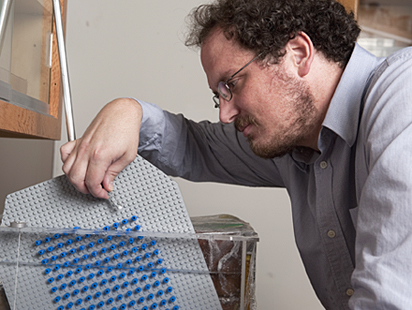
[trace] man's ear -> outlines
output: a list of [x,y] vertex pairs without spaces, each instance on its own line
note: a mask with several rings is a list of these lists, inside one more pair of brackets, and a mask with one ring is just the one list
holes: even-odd
[[307,34],[303,32],[299,32],[296,36],[287,43],[286,47],[291,56],[298,73],[300,77],[306,76],[310,71],[313,60],[314,59],[315,51],[313,44],[311,40]]

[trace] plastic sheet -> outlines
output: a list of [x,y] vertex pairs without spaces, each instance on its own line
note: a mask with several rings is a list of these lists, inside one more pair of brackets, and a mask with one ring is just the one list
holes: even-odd
[[[232,216],[223,215],[192,218],[196,234],[165,233],[137,231],[41,228],[25,227],[20,228],[0,227],[0,248],[9,250],[0,253],[0,268],[11,273],[9,287],[15,287],[18,295],[9,294],[9,307],[5,300],[4,292],[0,292],[2,300],[0,309],[5,310],[30,306],[15,303],[23,299],[18,294],[28,294],[38,296],[42,305],[51,305],[52,309],[80,308],[89,309],[93,304],[96,308],[107,307],[109,302],[118,309],[136,306],[151,308],[155,305],[175,306],[168,291],[173,289],[173,283],[168,281],[176,274],[185,275],[189,279],[205,273],[203,270],[188,267],[175,269],[163,263],[161,258],[164,253],[155,249],[157,244],[163,244],[163,248],[181,246],[195,241],[199,243],[223,309],[256,309],[255,292],[255,264],[257,235],[248,224]],[[124,243],[119,254],[124,257],[105,261],[98,256],[104,251],[112,254],[103,256],[111,258],[116,249],[109,250],[108,245],[118,244]],[[79,253],[80,243],[86,245]],[[203,295],[200,291],[198,296],[191,296],[195,299]],[[128,262],[122,266],[117,265],[123,261]],[[78,250],[70,253],[69,248]],[[113,291],[117,285],[120,289]],[[153,294],[152,298],[145,298]]]

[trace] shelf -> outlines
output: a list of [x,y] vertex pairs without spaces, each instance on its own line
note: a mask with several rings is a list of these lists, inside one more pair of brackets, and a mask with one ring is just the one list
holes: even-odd
[[[0,120],[0,137],[51,139],[59,141],[61,134],[61,79],[59,59],[56,37],[54,24],[52,14],[52,0],[14,0],[12,9],[9,17],[5,39],[2,45],[0,62],[1,68]],[[65,22],[66,0],[60,0],[64,22]]]

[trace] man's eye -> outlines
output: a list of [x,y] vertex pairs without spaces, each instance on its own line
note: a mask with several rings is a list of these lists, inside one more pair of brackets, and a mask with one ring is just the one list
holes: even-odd
[[231,80],[228,84],[228,86],[232,89],[235,87],[238,81],[239,80]]

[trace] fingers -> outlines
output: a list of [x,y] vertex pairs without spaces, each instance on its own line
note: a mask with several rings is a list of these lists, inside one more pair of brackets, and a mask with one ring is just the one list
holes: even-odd
[[69,180],[74,186],[77,190],[84,194],[90,193],[86,185],[84,176],[86,175],[88,168],[88,162],[82,159],[82,155],[78,150],[78,146],[82,142],[79,140],[75,140],[77,141],[70,142],[66,144],[61,147],[61,156],[64,163],[62,167],[63,172],[66,174]]
[[85,177],[84,184],[88,191],[94,196],[100,198],[108,199],[109,197],[107,191],[103,188],[102,184],[106,173],[110,166],[110,162],[106,159],[102,159],[98,160],[95,159],[90,161],[88,165],[87,170],[84,174],[82,173]]
[[63,163],[63,170],[76,189],[85,194],[89,193],[98,198],[108,198],[108,194],[106,190],[112,190],[112,183],[117,174],[121,171],[135,158],[137,153],[139,132],[142,116],[142,110],[140,104],[134,100],[122,98],[111,102],[104,107],[88,127],[82,138],[72,142],[67,143],[61,147],[61,156]]
[[84,194],[91,194],[96,197],[105,199],[109,199],[107,191],[112,191],[112,184],[115,178],[136,156],[137,150],[130,152],[122,154],[118,157],[104,148],[95,148],[91,155],[89,152],[89,144],[79,139],[75,143],[71,143],[61,148],[61,156],[64,163],[62,169],[67,176],[69,180],[77,190]]
[[77,140],[68,142],[61,146],[60,150],[61,158],[62,162],[65,163],[68,157],[69,157],[73,150],[76,146],[76,141]]
[[67,176],[69,180],[77,190],[84,194],[89,194],[89,193],[98,198],[108,199],[107,191],[101,186],[105,175],[110,166],[110,159],[96,159],[96,157],[88,157],[88,155],[81,152],[75,151],[68,156],[63,166],[63,171]]

